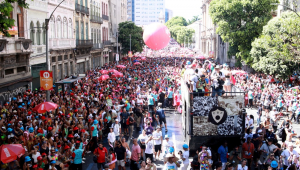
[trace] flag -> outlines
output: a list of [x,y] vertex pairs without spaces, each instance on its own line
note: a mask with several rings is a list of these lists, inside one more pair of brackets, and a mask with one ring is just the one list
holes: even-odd
[[231,83],[235,85],[236,83],[236,81],[233,75],[231,75]]

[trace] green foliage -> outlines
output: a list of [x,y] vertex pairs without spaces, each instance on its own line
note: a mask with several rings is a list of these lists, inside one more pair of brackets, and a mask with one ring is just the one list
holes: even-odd
[[188,25],[189,25],[195,22],[196,21],[200,20],[200,18],[198,14],[197,16],[193,16],[193,19],[192,20],[188,20],[187,26]]
[[277,9],[277,5],[270,5],[273,3],[277,3],[279,0],[212,0],[209,7],[209,12],[214,24],[218,26],[216,31],[221,37],[225,42],[229,42],[231,46],[229,52],[230,54],[242,59],[242,60],[251,65],[253,61],[250,56],[251,44],[261,33],[264,25],[272,18],[271,11]]
[[285,79],[293,73],[293,71],[299,69],[300,53],[300,19],[295,13],[291,12],[284,12],[279,19],[279,17],[273,18],[263,29],[262,35],[258,38],[252,43],[252,49],[250,53],[252,58],[254,62],[253,67],[255,70],[263,72],[267,74],[274,75],[278,78]]
[[140,27],[136,26],[133,22],[127,21],[125,22],[119,23],[119,33],[118,40],[122,45],[122,54],[128,54],[128,51],[130,51],[130,36],[129,36],[131,33],[131,51],[133,51],[133,53],[138,52],[142,52],[143,50],[144,44],[145,46],[143,39],[143,29]]
[[10,13],[14,10],[13,9],[12,3],[17,2],[19,6],[24,8],[28,8],[28,5],[25,0],[5,0],[2,2],[0,2],[0,32],[2,32],[5,36],[10,37],[9,32],[8,34],[8,29],[15,25],[14,24],[14,19],[8,18],[10,17]]
[[171,18],[173,19],[168,20],[166,24],[165,25],[170,29],[172,28],[170,27],[177,26],[187,26],[187,22],[185,18],[177,16],[175,17]]
[[183,44],[184,42],[189,43],[192,41],[192,37],[195,32],[195,30],[187,27],[181,27],[179,31],[177,33],[176,38],[177,42]]

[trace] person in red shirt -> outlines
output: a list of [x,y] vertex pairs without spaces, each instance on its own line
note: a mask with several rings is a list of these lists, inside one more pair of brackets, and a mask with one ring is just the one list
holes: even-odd
[[247,159],[248,167],[250,169],[251,169],[251,165],[253,158],[254,151],[255,147],[254,149],[254,145],[255,144],[251,143],[251,139],[249,136],[247,139],[247,142],[243,143],[242,148],[242,157],[246,159]]
[[99,147],[96,148],[94,152],[94,155],[97,156],[97,168],[100,170],[107,168],[105,166],[106,158],[108,154],[108,152],[106,148],[102,146],[104,145],[101,143],[99,143]]

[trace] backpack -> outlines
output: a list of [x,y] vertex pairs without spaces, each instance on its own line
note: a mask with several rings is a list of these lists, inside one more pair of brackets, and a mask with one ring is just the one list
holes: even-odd
[[281,139],[284,135],[285,132],[286,134],[284,127],[283,127],[279,129],[278,130],[277,134]]

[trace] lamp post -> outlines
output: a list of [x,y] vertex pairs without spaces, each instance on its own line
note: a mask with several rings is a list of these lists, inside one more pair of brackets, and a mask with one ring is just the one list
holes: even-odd
[[118,50],[118,31],[116,32],[117,46],[117,50],[118,60],[116,57],[117,63],[118,66],[118,62],[120,58]]
[[[45,39],[46,37],[46,60],[47,70],[50,70],[49,66],[48,55],[48,31],[49,21],[51,18],[56,9],[65,1],[63,0],[62,0],[55,8],[52,12],[49,18],[45,19],[45,26],[46,34]],[[48,89],[46,92],[46,100],[49,101],[50,101],[50,92]]]
[[[130,37],[130,52],[131,50],[131,34],[129,35]],[[131,56],[130,58],[130,65],[131,63]]]

